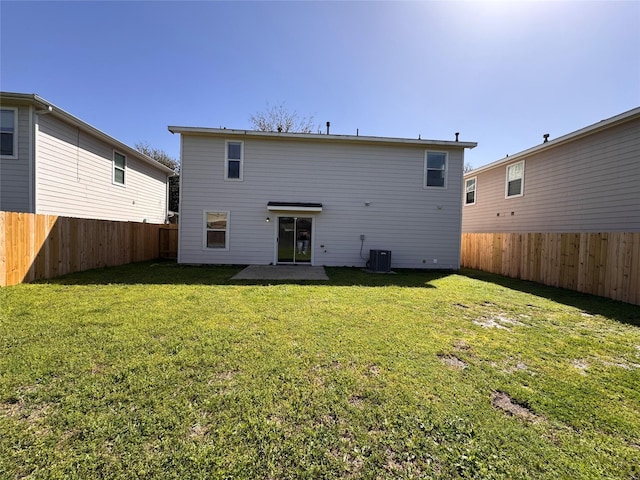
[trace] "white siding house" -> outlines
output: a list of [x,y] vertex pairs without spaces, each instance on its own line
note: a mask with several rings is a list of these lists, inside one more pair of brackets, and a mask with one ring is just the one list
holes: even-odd
[[640,107],[626,112],[482,167],[465,174],[465,190],[463,214],[463,233],[514,232],[640,232]]
[[476,143],[354,136],[283,133],[185,127],[169,127],[170,132],[181,134],[180,224],[178,262],[185,264],[305,264],[331,266],[365,266],[371,249],[392,251],[391,266],[398,268],[458,269],[460,265],[461,205],[464,149],[476,147]]
[[173,174],[172,170],[113,138],[46,101],[37,95],[2,92],[0,96],[2,147],[0,158],[0,210],[108,220],[165,223],[167,216],[167,195],[168,177]]

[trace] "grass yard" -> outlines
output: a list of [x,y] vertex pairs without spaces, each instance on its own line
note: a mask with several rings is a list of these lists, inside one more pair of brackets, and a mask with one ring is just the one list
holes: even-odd
[[69,275],[49,282],[0,288],[0,479],[24,478],[260,478],[365,478],[640,479],[640,307],[471,271],[454,274],[401,271],[396,275],[369,275],[358,270],[329,268],[330,282],[260,284],[228,280],[239,268],[179,267],[172,263],[146,263]]

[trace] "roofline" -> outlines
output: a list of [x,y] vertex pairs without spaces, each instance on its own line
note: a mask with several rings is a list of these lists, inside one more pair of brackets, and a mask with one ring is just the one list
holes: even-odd
[[465,178],[474,176],[482,172],[514,161],[518,161],[529,156],[588,136],[618,125],[640,118],[640,107],[638,107],[593,124],[555,139],[520,152],[480,167],[469,172],[464,175]]
[[454,148],[467,148],[471,149],[477,146],[477,142],[467,142],[400,138],[369,136],[301,133],[279,132],[272,132],[218,128],[173,126],[168,126],[168,130],[173,133],[235,138],[239,137],[248,138],[279,139],[311,141],[322,142],[338,142],[357,143],[406,145],[415,146],[430,146]]
[[31,94],[8,92],[3,92],[0,92],[0,100],[4,101],[9,100],[32,104],[43,108],[46,111],[41,113],[49,113],[95,136],[108,143],[115,145],[117,149],[142,160],[146,163],[168,174],[176,174],[173,170],[150,157],[123,143],[80,119],[51,103],[36,94]]

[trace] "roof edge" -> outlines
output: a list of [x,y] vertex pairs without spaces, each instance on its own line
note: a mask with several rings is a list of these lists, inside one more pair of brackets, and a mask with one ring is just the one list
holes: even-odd
[[119,149],[130,155],[138,158],[148,164],[163,171],[168,174],[175,174],[175,172],[170,168],[109,135],[48,101],[36,94],[30,94],[2,91],[0,94],[0,99],[25,103],[29,103],[49,110],[51,114],[99,138],[108,143],[113,144]]
[[465,148],[473,148],[477,146],[477,142],[468,142],[403,138],[349,135],[323,134],[279,132],[270,132],[250,130],[198,127],[174,126],[168,126],[168,130],[172,133],[212,136],[220,137],[221,136],[236,137],[292,139],[307,141],[334,141],[358,143],[402,144],[406,145],[423,146],[433,146]]
[[490,163],[470,171],[464,175],[466,179],[484,171],[515,161],[520,160],[529,156],[588,136],[625,123],[640,118],[640,106],[630,110],[593,124],[544,143],[535,146],[512,155]]

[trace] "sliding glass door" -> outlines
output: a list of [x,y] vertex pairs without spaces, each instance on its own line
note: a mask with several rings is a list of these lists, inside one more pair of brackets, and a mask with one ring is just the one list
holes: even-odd
[[310,217],[278,217],[278,224],[277,253],[277,263],[311,263],[312,235],[312,229],[313,219]]

